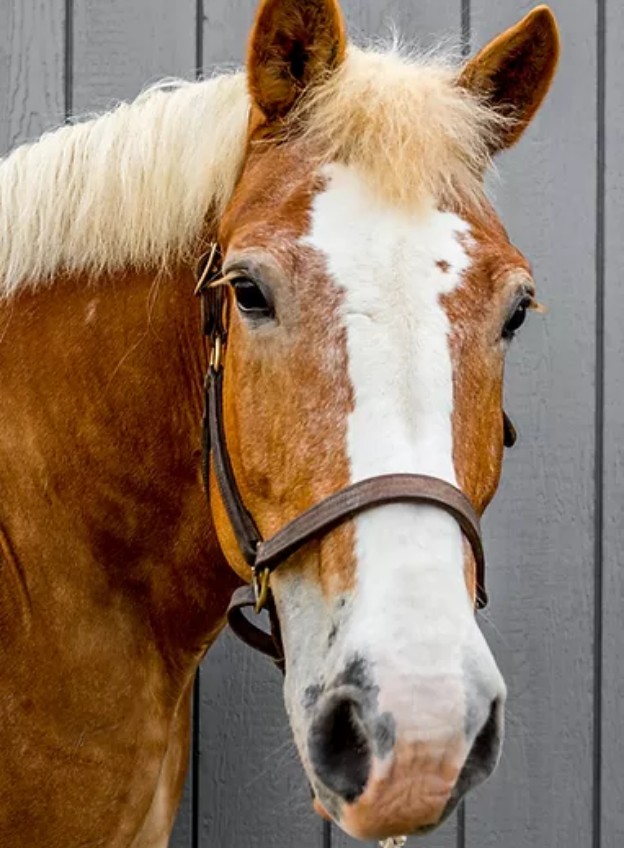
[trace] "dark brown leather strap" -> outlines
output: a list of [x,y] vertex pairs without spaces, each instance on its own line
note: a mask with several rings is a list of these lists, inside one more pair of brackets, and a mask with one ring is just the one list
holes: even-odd
[[222,397],[223,369],[216,370],[211,366],[208,373],[204,417],[207,421],[213,469],[226,511],[242,554],[248,565],[255,567],[257,550],[261,536],[252,517],[243,504],[230,462],[223,426]]
[[[482,609],[487,602],[484,584],[484,558],[478,516],[470,503],[460,490],[440,479],[423,475],[395,474],[367,479],[342,490],[315,505],[289,523],[275,535],[258,546],[255,568],[259,571],[266,569],[273,571],[298,549],[311,540],[325,535],[334,528],[364,511],[384,504],[406,502],[432,505],[449,512],[459,524],[470,544],[475,558],[477,577],[477,606]],[[252,586],[245,586],[235,591],[228,609],[228,621],[232,629],[246,644],[270,657],[279,664],[283,659],[280,638],[276,631],[278,626],[272,598],[269,602],[272,624],[272,634],[260,629],[245,616],[244,610],[255,607],[256,596]]]
[[467,498],[459,489],[443,480],[425,475],[407,474],[390,474],[367,479],[351,485],[319,502],[294,519],[268,540],[259,542],[255,564],[259,572],[267,568],[271,571],[307,542],[326,534],[339,525],[365,511],[385,504],[407,502],[434,506],[447,512],[457,521],[470,544],[475,558],[479,605],[483,606],[486,601],[484,586],[484,556],[482,544],[479,517]]
[[228,623],[235,634],[247,645],[271,658],[283,672],[284,657],[280,634],[279,624],[272,597],[267,604],[270,618],[271,632],[267,632],[248,619],[245,614],[246,609],[253,611],[256,604],[255,593],[251,585],[246,585],[236,589],[231,598],[227,612]]

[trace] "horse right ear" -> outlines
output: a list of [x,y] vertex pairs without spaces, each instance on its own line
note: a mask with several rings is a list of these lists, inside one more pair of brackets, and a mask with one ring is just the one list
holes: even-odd
[[345,25],[337,0],[261,0],[248,45],[247,64],[248,85],[253,102],[259,108],[267,122],[278,120],[288,114],[307,87],[326,76],[342,62],[346,49]]

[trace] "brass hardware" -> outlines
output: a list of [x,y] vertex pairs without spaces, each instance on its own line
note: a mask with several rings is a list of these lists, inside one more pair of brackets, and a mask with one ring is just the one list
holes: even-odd
[[223,344],[221,335],[217,335],[214,339],[210,360],[210,366],[216,371],[220,370],[222,363]]
[[253,574],[253,584],[256,603],[255,604],[254,610],[256,614],[260,613],[266,604],[269,592],[270,572],[269,568],[265,568],[259,576],[255,570]]

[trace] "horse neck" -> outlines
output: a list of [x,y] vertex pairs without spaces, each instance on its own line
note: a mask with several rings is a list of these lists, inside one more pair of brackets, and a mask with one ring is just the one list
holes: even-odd
[[229,595],[236,581],[219,552],[201,481],[199,452],[203,355],[198,311],[188,271],[155,280],[151,274],[130,274],[92,283],[78,277],[58,281],[33,293],[26,291],[0,308],[0,362],[3,402],[0,412],[0,539],[14,566],[13,597],[0,602],[20,605],[24,625],[34,613],[66,618],[72,611],[92,606],[94,615],[105,606],[116,602],[146,625],[164,651],[171,653],[177,666],[182,664],[180,652],[195,660],[220,628]]

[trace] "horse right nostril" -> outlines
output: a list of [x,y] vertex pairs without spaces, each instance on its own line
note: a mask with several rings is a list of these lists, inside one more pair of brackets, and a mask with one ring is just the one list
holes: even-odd
[[334,792],[348,803],[353,803],[363,792],[369,776],[371,761],[371,752],[368,737],[362,718],[361,706],[353,696],[338,692],[335,692],[319,703],[318,712],[311,725],[308,737],[308,746],[311,763],[318,777],[327,788]]

